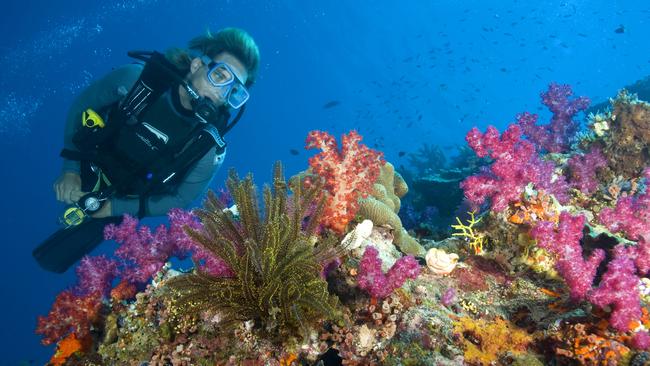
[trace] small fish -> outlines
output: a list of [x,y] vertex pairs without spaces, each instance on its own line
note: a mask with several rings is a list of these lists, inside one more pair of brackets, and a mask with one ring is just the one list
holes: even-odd
[[402,157],[407,153],[403,151],[399,151],[398,154],[399,157]]
[[338,106],[341,102],[337,100],[333,100],[324,104],[322,108],[325,109],[334,108],[332,107]]
[[619,27],[614,30],[615,33],[620,34],[624,33],[625,32],[625,28],[624,25],[621,24]]
[[296,156],[294,155],[299,155],[299,151],[295,149],[290,149],[289,152],[290,154]]

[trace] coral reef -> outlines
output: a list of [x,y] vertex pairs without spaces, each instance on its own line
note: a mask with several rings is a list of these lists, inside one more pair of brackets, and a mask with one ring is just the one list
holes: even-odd
[[[644,365],[650,360],[650,295],[650,193],[647,188],[650,176],[646,139],[648,105],[622,91],[612,102],[612,110],[591,118],[588,134],[576,130],[578,113],[586,108],[586,98],[572,98],[569,87],[553,83],[541,98],[554,115],[548,125],[537,125],[537,117],[525,113],[502,133],[489,126],[484,133],[473,128],[466,139],[478,158],[489,158],[485,166],[463,180],[462,189],[473,209],[467,218],[456,217],[456,234],[442,238],[420,237],[412,247],[404,238],[411,238],[397,215],[411,192],[393,166],[359,144],[359,135],[347,135],[339,152],[334,139],[324,133],[311,133],[308,146],[322,150],[310,169],[285,183],[279,164],[261,201],[250,176],[242,180],[232,172],[227,184],[235,206],[210,194],[204,208],[191,213],[176,210],[169,225],[152,230],[129,218],[106,232],[120,243],[115,259],[101,257],[85,258],[78,269],[79,284],[59,294],[48,316],[39,318],[38,330],[46,344],[59,343],[51,364],[188,365],[570,365]],[[195,267],[180,273],[169,264],[170,257],[192,257]],[[354,174],[335,169],[338,164],[348,166]],[[376,171],[360,171],[363,160]]]

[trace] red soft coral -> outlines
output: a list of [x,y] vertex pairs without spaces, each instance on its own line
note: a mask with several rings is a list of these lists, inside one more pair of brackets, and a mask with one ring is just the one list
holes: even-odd
[[60,293],[57,297],[50,311],[46,317],[39,316],[36,333],[43,335],[42,344],[47,345],[57,342],[73,332],[78,338],[83,338],[87,336],[93,323],[97,322],[102,305],[101,294],[93,292],[85,295],[81,295],[75,294],[71,289]]
[[321,149],[322,151],[309,159],[309,164],[313,172],[325,180],[325,188],[330,194],[323,216],[323,223],[338,233],[343,233],[348,223],[354,216],[359,209],[358,198],[367,197],[379,175],[380,169],[384,162],[382,153],[371,149],[360,143],[362,138],[356,131],[352,131],[348,134],[342,136],[342,147],[340,151],[333,136],[323,131],[311,131],[308,135],[306,142],[306,149]]

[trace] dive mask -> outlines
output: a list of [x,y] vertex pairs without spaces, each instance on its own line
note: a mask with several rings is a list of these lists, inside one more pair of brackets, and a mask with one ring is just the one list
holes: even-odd
[[207,78],[211,85],[219,90],[220,93],[230,106],[235,109],[238,109],[246,103],[250,96],[242,81],[237,76],[232,69],[227,63],[213,61],[208,56],[202,56],[201,60],[206,64],[208,69],[207,74]]

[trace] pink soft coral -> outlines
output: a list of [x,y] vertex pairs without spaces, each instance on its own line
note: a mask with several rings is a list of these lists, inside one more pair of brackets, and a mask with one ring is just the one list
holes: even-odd
[[571,182],[572,186],[586,194],[592,194],[598,187],[598,182],[596,178],[596,173],[597,169],[607,166],[607,160],[599,148],[592,148],[587,154],[577,154],[572,156],[568,161],[568,165],[570,172]]
[[480,207],[486,200],[490,200],[492,211],[500,212],[507,208],[510,203],[520,200],[522,194],[527,184],[533,183],[537,189],[542,189],[546,192],[552,194],[562,203],[568,200],[568,185],[562,175],[556,175],[554,163],[540,160],[533,144],[521,138],[521,128],[517,125],[511,124],[501,136],[495,127],[489,126],[484,134],[475,127],[467,133],[466,139],[469,145],[479,157],[489,156],[494,161],[488,169],[476,175],[470,176],[460,184],[470,204],[476,208]]
[[573,216],[566,211],[561,213],[558,224],[550,221],[540,221],[531,231],[531,236],[537,241],[537,245],[555,255],[556,259],[556,268],[558,272],[565,280],[570,290],[571,299],[578,300],[584,299],[591,287],[599,265],[605,257],[605,252],[601,249],[596,249],[586,261],[583,257],[583,251],[581,246],[582,232],[585,221],[584,216]]
[[321,149],[320,153],[309,159],[309,164],[313,172],[325,180],[325,188],[330,194],[323,216],[323,223],[338,233],[343,233],[348,223],[354,216],[359,209],[358,198],[367,197],[380,173],[380,168],[384,163],[382,153],[371,149],[360,143],[362,138],[355,130],[343,136],[340,151],[333,136],[323,131],[311,131],[308,135],[306,142],[306,149]]
[[[615,208],[603,208],[598,217],[600,222],[613,232],[624,232],[626,237],[631,240],[640,240],[647,236],[650,240],[650,191],[646,186],[646,192],[636,196],[621,197],[617,202]],[[647,187],[650,182],[650,167],[643,171]]]
[[[145,284],[173,256],[183,258],[191,253],[194,260],[203,271],[215,276],[230,276],[232,272],[223,261],[196,244],[186,233],[185,229],[201,230],[202,227],[194,215],[189,212],[174,208],[168,215],[170,220],[169,228],[161,224],[153,234],[148,226],[140,225],[138,220],[126,215],[120,225],[110,225],[105,230],[105,239],[113,239],[122,245],[114,252],[121,261],[109,259],[104,256],[84,257],[77,268],[78,283],[74,287],[59,294],[47,317],[39,317],[36,333],[43,335],[43,343],[48,344],[54,343],[72,333],[82,338],[89,333],[90,328],[96,317],[103,300],[110,295],[118,301],[131,298],[136,290],[136,284]],[[112,283],[118,277],[121,281],[119,287],[111,291]]]
[[202,231],[202,227],[196,218],[191,213],[178,209],[172,209],[168,215],[170,221],[169,228],[160,224],[152,234],[150,227],[143,225],[138,226],[139,222],[136,218],[126,215],[120,225],[108,225],[105,230],[105,238],[116,240],[121,246],[115,251],[115,255],[132,264],[122,269],[121,277],[130,281],[140,283],[145,283],[162,268],[166,261],[171,257],[186,258],[191,252],[196,263],[205,271],[215,276],[222,276],[231,275],[231,271],[221,259],[215,257],[193,241],[186,235],[185,228]]
[[644,274],[647,269],[642,267],[647,261],[648,245],[643,241],[641,245],[626,247],[624,243],[616,245],[613,250],[613,258],[607,265],[607,270],[603,275],[597,288],[592,287],[597,269],[605,257],[605,252],[601,249],[594,250],[588,259],[584,260],[581,241],[585,220],[584,216],[572,216],[567,212],[562,212],[558,224],[546,221],[540,222],[531,230],[531,234],[537,241],[537,245],[556,255],[556,268],[569,287],[571,298],[575,300],[581,300],[585,299],[602,308],[609,306],[613,309],[609,320],[612,327],[620,332],[635,331],[633,343],[635,347],[644,349],[650,347],[650,339],[646,331],[638,331],[631,329],[631,325],[640,320],[642,314],[640,300],[638,274]]
[[383,298],[389,295],[396,289],[401,287],[407,279],[415,279],[418,275],[420,271],[420,267],[416,259],[412,256],[405,256],[398,259],[385,275],[381,268],[382,262],[378,255],[378,250],[372,246],[368,246],[365,251],[359,265],[358,274],[358,282],[359,288],[365,290],[372,296],[376,298]]
[[599,221],[608,228],[611,232],[623,232],[627,238],[637,242],[634,253],[634,261],[640,275],[646,275],[650,270],[650,190],[647,186],[650,181],[650,167],[644,171],[646,186],[646,191],[636,196],[621,197],[617,202],[615,208],[603,208],[598,217]]
[[566,151],[579,128],[579,122],[574,120],[575,115],[589,106],[590,100],[586,97],[579,97],[575,99],[568,99],[573,95],[573,91],[569,85],[564,85],[555,83],[551,83],[547,91],[541,94],[542,102],[553,114],[551,121],[548,125],[537,125],[538,115],[526,112],[517,116],[517,122],[522,128],[523,132],[529,140],[535,144],[539,150],[542,150],[555,153]]
[[634,248],[627,248],[623,245],[617,245],[614,249],[614,258],[607,264],[607,270],[604,274],[600,282],[599,287],[590,292],[588,298],[590,302],[602,308],[612,305],[612,313],[610,319],[610,323],[614,329],[623,332],[630,330],[630,325],[633,321],[641,319],[641,310],[639,290],[639,281],[633,259],[634,257]]

